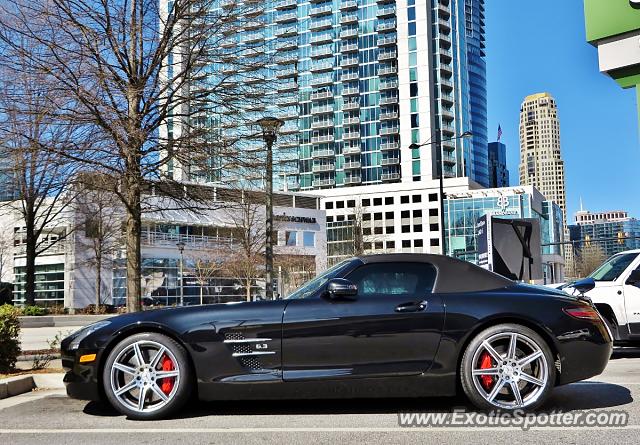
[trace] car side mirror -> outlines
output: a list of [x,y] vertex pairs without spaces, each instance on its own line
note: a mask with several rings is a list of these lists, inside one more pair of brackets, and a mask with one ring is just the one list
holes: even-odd
[[640,284],[640,269],[634,269],[630,274],[626,281],[626,284],[635,286]]
[[344,298],[349,299],[353,299],[357,296],[358,290],[357,286],[349,280],[340,278],[335,278],[330,280],[327,284],[326,289],[326,293],[330,299],[339,299]]
[[571,286],[572,287],[577,290],[580,294],[584,294],[589,291],[593,289],[595,286],[595,282],[593,278],[584,278],[573,283]]

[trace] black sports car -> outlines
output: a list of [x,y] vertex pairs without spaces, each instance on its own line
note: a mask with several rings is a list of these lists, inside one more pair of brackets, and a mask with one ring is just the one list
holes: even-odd
[[282,300],[152,310],[118,316],[86,327],[62,341],[62,361],[66,371],[65,381],[69,397],[92,400],[105,399],[124,414],[137,419],[164,418],[179,409],[193,394],[204,400],[236,399],[339,398],[406,396],[413,397],[454,395],[459,385],[474,404],[483,409],[531,409],[543,403],[555,386],[588,378],[603,372],[612,350],[611,336],[597,311],[589,302],[552,289],[518,284],[469,263],[442,256],[414,254],[395,254],[357,257],[334,266]]

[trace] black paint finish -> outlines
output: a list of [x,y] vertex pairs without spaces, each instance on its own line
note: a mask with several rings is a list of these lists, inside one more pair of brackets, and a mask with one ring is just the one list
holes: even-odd
[[[460,359],[468,342],[483,328],[503,322],[521,323],[537,331],[550,345],[561,366],[557,381],[563,384],[591,377],[602,372],[611,353],[611,339],[602,323],[575,319],[565,314],[562,309],[588,304],[556,290],[517,284],[468,263],[433,255],[398,254],[364,257],[353,260],[341,270],[339,278],[354,278],[359,268],[378,263],[393,265],[424,263],[438,272],[432,290],[400,295],[359,295],[354,299],[330,299],[322,287],[302,299],[161,309],[112,317],[111,323],[82,339],[78,349],[70,350],[73,334],[62,342],[62,362],[66,370],[65,383],[70,397],[94,400],[101,397],[101,369],[111,348],[132,333],[148,331],[162,332],[185,345],[194,366],[199,397],[204,400],[236,399],[318,398],[455,395]],[[86,353],[97,353],[96,362],[80,365],[77,358]],[[479,291],[473,291],[473,280],[477,281]]]

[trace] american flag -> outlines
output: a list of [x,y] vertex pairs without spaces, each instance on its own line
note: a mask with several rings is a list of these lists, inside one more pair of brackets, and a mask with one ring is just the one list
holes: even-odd
[[500,125],[498,126],[497,141],[499,142],[501,138],[502,134],[502,130]]

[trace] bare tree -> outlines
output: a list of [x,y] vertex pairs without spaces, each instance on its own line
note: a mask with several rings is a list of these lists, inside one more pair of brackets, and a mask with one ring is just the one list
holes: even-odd
[[[167,182],[175,179],[224,180],[224,173],[254,166],[249,150],[238,150],[238,145],[255,135],[248,123],[254,117],[243,111],[264,100],[263,78],[267,59],[264,39],[240,42],[236,30],[252,26],[258,20],[263,3],[253,0],[242,2],[226,1],[219,8],[217,0],[176,0],[168,2],[156,0],[4,0],[0,5],[0,39],[4,65],[11,65],[16,54],[27,59],[29,72],[42,73],[54,79],[50,93],[73,97],[72,105],[58,108],[58,117],[64,121],[96,127],[91,148],[80,150],[73,144],[55,151],[55,155],[82,162],[117,178],[118,186],[115,192],[125,208],[125,233],[127,281],[127,310],[140,310],[141,280],[141,215],[144,209],[143,197],[145,180],[162,176]],[[184,198],[189,191],[176,187],[176,198]],[[203,197],[189,196],[187,202],[204,201]]]
[[77,126],[58,121],[56,117],[57,109],[68,103],[63,96],[50,97],[48,87],[49,78],[43,74],[30,74],[26,68],[28,64],[24,58],[19,58],[13,67],[4,66],[0,72],[0,141],[8,172],[12,175],[15,200],[2,203],[3,211],[19,217],[24,225],[19,233],[26,257],[25,274],[25,298],[28,305],[35,305],[35,284],[36,258],[66,239],[73,230],[66,219],[66,212],[73,196],[68,187],[74,179],[77,164],[54,154],[70,145],[78,145],[85,136],[84,131]]
[[100,314],[100,307],[104,300],[102,297],[103,291],[102,273],[105,268],[112,269],[112,261],[118,251],[122,249],[122,208],[114,198],[114,193],[108,190],[113,187],[114,182],[112,178],[106,175],[96,174],[82,174],[80,182],[81,191],[78,195],[75,203],[76,213],[76,238],[79,242],[79,246],[91,254],[84,259],[85,264],[95,270],[95,312]]
[[575,258],[575,272],[578,277],[584,277],[590,274],[606,260],[606,255],[601,246],[594,242],[586,241],[583,245],[576,253]]
[[226,252],[222,253],[221,249],[204,249],[190,255],[192,265],[192,271],[200,288],[200,305],[204,304],[204,289],[210,287],[212,280],[220,276],[224,268],[225,257],[229,254]]
[[315,257],[302,255],[297,252],[291,252],[286,255],[276,255],[275,260],[275,266],[279,272],[279,278],[283,279],[280,284],[280,288],[283,295],[287,295],[315,276],[317,272],[316,269]]
[[0,235],[0,282],[5,281],[5,276],[8,272],[10,264],[11,266],[14,249],[13,229],[9,231],[3,231]]
[[241,191],[242,197],[238,202],[232,203],[223,211],[231,222],[234,240],[238,242],[225,264],[225,269],[230,276],[240,280],[246,291],[246,300],[251,302],[251,288],[254,282],[264,274],[264,252],[266,240],[265,225],[265,211],[261,196],[247,191]]

